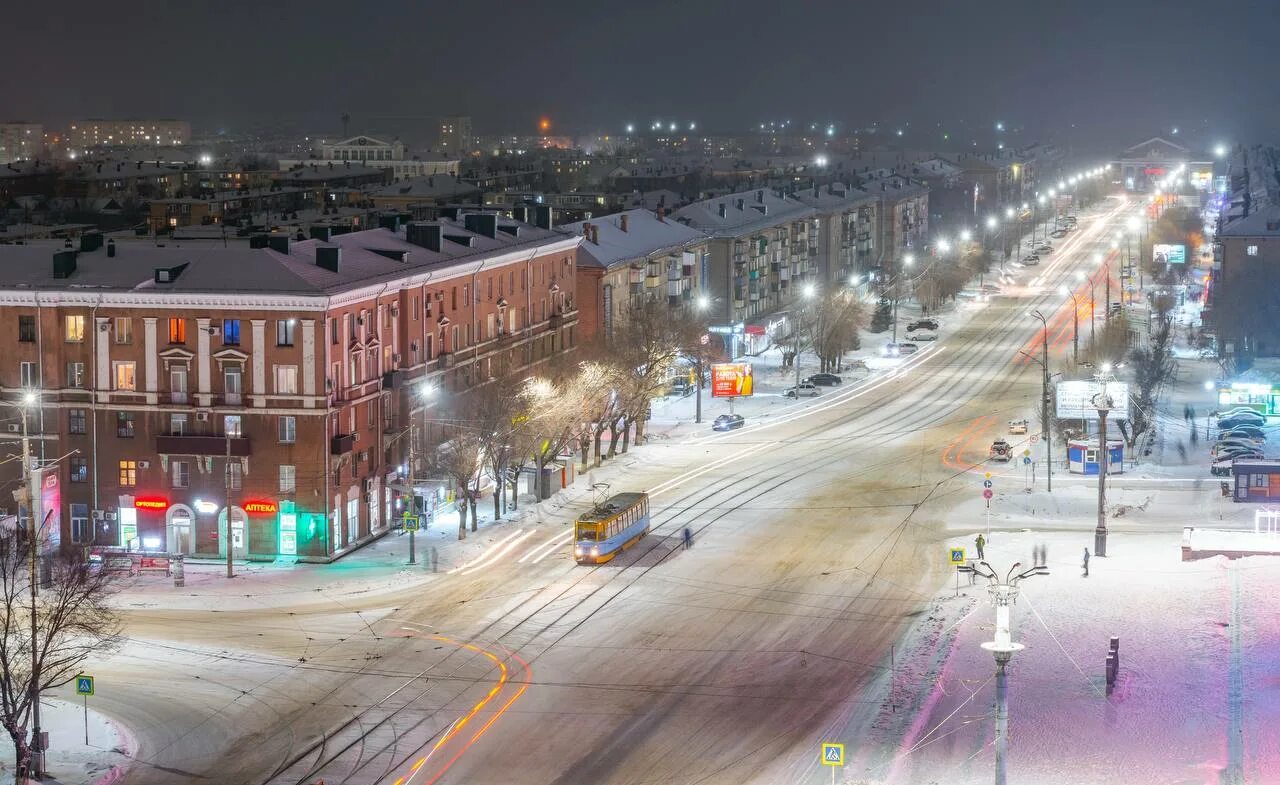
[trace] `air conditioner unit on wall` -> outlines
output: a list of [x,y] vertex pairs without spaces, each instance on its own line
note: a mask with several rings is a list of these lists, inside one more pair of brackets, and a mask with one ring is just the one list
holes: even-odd
[[210,413],[207,411],[197,411],[196,416],[196,420],[200,422],[205,422],[209,421],[210,417]]
[[20,424],[8,424],[7,428],[9,432],[14,433],[19,433],[22,429]]
[[139,469],[150,469],[150,462],[147,460],[139,460],[137,463]]

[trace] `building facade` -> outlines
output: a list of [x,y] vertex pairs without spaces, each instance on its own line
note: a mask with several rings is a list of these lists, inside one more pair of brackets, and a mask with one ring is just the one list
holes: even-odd
[[427,159],[409,155],[406,146],[398,139],[388,142],[369,136],[361,135],[330,143],[321,143],[318,157],[306,159],[280,159],[279,164],[281,169],[291,169],[297,167],[323,167],[353,165],[389,170],[395,180],[443,174],[457,176],[460,162],[455,158]]
[[172,119],[151,119],[111,120],[90,118],[74,121],[70,124],[64,138],[64,146],[69,150],[78,154],[101,147],[149,147],[180,146],[188,143],[191,136],[191,128],[189,122]]
[[443,155],[461,158],[469,155],[474,147],[471,117],[467,116],[450,116],[442,119],[440,123],[438,142],[438,151]]
[[[60,497],[48,504],[61,513],[49,540],[81,546],[117,546],[209,557],[225,557],[229,538],[233,558],[330,561],[385,533],[411,495],[427,496],[422,483],[408,483],[410,446],[423,451],[449,437],[451,424],[466,411],[468,391],[503,371],[530,368],[577,345],[573,290],[578,240],[490,214],[456,214],[453,219],[411,225],[402,233],[382,229],[348,233],[327,242],[272,236],[267,247],[165,247],[103,243],[100,235],[83,235],[75,250],[56,245],[0,246],[0,322],[15,349],[0,371],[3,405],[10,426],[0,434],[16,450],[24,417],[37,455],[52,462]],[[439,392],[428,403],[421,394],[424,382]],[[9,463],[6,479],[15,483],[19,467]],[[39,402],[23,407],[28,392]]]
[[616,324],[625,319],[628,311],[650,302],[660,302],[675,310],[696,308],[696,300],[703,292],[703,267],[709,263],[709,237],[703,232],[644,209],[634,209],[606,217],[562,225],[558,230],[571,236],[580,235],[576,283],[580,336],[586,341],[598,336],[608,337]]
[[37,123],[17,122],[0,122],[0,165],[7,164],[16,161],[31,160],[39,157],[44,149],[44,139],[43,126]]

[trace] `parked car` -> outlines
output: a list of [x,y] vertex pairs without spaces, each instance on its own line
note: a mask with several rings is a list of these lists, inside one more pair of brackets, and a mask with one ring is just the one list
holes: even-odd
[[940,325],[939,321],[933,318],[923,318],[911,322],[907,327],[908,332],[924,329],[935,331],[940,330]]
[[1226,460],[1255,459],[1264,459],[1265,455],[1259,450],[1239,447],[1225,449],[1216,453],[1211,453],[1215,462]]
[[1265,415],[1249,407],[1238,406],[1231,409],[1218,412],[1217,415],[1219,419],[1228,418],[1238,416],[1253,417],[1265,419]]
[[718,431],[727,431],[742,428],[745,424],[745,418],[739,414],[722,414],[715,419],[713,423],[713,430]]
[[1013,435],[1023,435],[1028,433],[1029,423],[1027,419],[1015,419],[1009,421],[1008,425],[1009,433]]
[[996,294],[1000,294],[1002,290],[998,285],[992,284],[983,284],[979,289],[985,294],[993,295]]
[[1266,435],[1261,428],[1255,426],[1245,425],[1240,425],[1233,428],[1219,431],[1219,439],[1237,437],[1264,440]]
[[1234,457],[1241,453],[1250,453],[1261,452],[1261,445],[1248,442],[1234,442],[1220,442],[1213,445],[1210,452],[1211,456],[1215,458]]
[[1255,438],[1239,436],[1233,436],[1227,437],[1223,436],[1219,436],[1214,445],[1233,445],[1237,444],[1261,448],[1265,442],[1265,438]]
[[907,337],[912,341],[918,341],[922,342],[935,341],[938,339],[938,333],[925,329],[914,331],[908,330]]
[[842,384],[842,379],[839,375],[823,372],[819,372],[808,377],[804,380],[818,386],[833,386]]
[[1038,246],[1034,249],[1037,254],[1048,254],[1053,252],[1052,246],[1048,244],[1043,244]]
[[811,382],[803,381],[798,386],[794,386],[787,389],[783,392],[784,397],[796,398],[801,397],[814,397],[820,394],[819,388]]
[[900,356],[910,355],[916,353],[919,349],[918,344],[907,342],[898,343],[898,351]]
[[1021,260],[1021,263],[1025,266],[1037,266],[1039,263],[1039,257],[1035,255],[1028,255]]
[[1067,229],[1057,229],[1050,233],[1050,237],[1057,239],[1061,239],[1067,236]]
[[1244,414],[1237,414],[1227,418],[1219,418],[1217,424],[1220,430],[1229,430],[1237,427],[1244,426],[1262,427],[1266,425],[1266,419],[1258,415],[1248,416]]

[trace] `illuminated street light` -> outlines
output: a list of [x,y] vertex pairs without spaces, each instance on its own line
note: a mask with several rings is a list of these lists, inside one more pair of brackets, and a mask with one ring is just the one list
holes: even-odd
[[[995,216],[988,216],[986,220],[985,224],[988,229],[994,230],[997,226],[999,222]],[[1009,211],[1011,215],[1012,211]]]
[[810,299],[814,297],[816,293],[816,289],[815,285],[811,283],[806,283],[802,289],[803,295],[806,299]]
[[960,234],[960,241],[964,243],[970,242],[972,236],[970,230],[963,230]]
[[818,156],[815,160],[815,164],[820,167],[824,167],[828,164],[828,159],[824,156]]
[[915,259],[913,254],[907,253],[903,258],[903,263],[905,267],[911,267],[914,263]]
[[[1007,208],[1006,207],[1005,216],[1006,219],[1012,219],[1015,215],[1015,210],[1011,207]],[[1025,204],[1024,207],[1025,210]]]
[[635,130],[635,128],[633,124],[628,124],[626,127],[626,133],[629,134],[633,134]]
[[949,242],[944,238],[939,238],[935,245],[938,252],[942,254],[949,252],[951,247]]
[[710,305],[710,298],[705,295],[700,295],[696,301],[696,305],[699,310],[703,310],[707,309]]

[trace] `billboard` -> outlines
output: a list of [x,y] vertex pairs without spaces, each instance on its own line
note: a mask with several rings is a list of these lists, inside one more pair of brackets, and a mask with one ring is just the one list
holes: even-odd
[[718,363],[711,366],[711,389],[713,398],[730,397],[741,397],[753,395],[753,382],[752,365],[748,363]]
[[[1098,416],[1094,398],[1103,392],[1104,384],[1094,380],[1072,380],[1058,382],[1056,386],[1056,417],[1067,419],[1094,419]],[[1109,381],[1105,385],[1105,391],[1112,401],[1112,407],[1108,419],[1113,420],[1127,420],[1129,416],[1129,394],[1127,382]]]
[[1185,264],[1186,260],[1186,246],[1181,244],[1155,244],[1153,247],[1153,256],[1155,264]]

